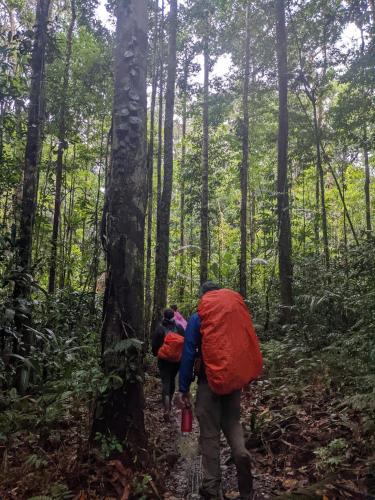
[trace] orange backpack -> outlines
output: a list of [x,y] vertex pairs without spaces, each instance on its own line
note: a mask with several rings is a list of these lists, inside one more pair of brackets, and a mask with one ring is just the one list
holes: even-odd
[[168,331],[165,336],[163,344],[160,348],[157,355],[159,359],[161,359],[172,362],[180,362],[182,355],[184,341],[184,337],[176,332]]
[[262,355],[251,317],[242,297],[239,293],[226,289],[222,289],[205,293],[199,302],[198,311],[201,323],[200,329],[202,337],[202,355],[209,385],[214,392],[219,395],[225,395],[242,388],[248,383],[259,376],[262,370]]

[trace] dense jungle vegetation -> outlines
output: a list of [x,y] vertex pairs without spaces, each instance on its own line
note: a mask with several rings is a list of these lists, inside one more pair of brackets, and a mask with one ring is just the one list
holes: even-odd
[[196,309],[199,285],[208,278],[242,293],[253,316],[265,359],[264,378],[246,393],[244,420],[261,492],[271,495],[300,493],[307,498],[371,498],[375,493],[375,239],[374,235],[375,159],[375,0],[110,0],[106,6],[96,0],[0,0],[0,497],[5,498],[162,498],[176,458],[164,446],[172,438],[160,422],[154,364],[148,341],[164,307],[175,302],[186,318]]

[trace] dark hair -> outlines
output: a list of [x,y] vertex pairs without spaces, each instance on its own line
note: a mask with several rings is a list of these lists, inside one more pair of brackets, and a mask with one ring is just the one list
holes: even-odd
[[202,296],[206,293],[212,291],[219,290],[222,288],[218,284],[211,281],[207,281],[203,283],[200,288],[200,296]]
[[174,310],[172,311],[177,311],[178,308],[176,304],[174,304],[170,306],[170,309]]
[[164,319],[171,320],[173,319],[174,315],[174,311],[171,309],[168,308],[164,310],[163,315]]

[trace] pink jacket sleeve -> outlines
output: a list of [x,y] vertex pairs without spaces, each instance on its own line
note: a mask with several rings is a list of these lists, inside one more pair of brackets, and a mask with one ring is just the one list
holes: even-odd
[[174,319],[176,323],[180,324],[184,329],[185,330],[187,325],[187,321],[185,319],[179,311],[176,311],[174,315]]

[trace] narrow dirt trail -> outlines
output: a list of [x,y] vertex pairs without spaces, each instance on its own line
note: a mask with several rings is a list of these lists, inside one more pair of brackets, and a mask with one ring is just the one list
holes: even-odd
[[[255,491],[259,500],[266,500],[271,498],[306,499],[316,500],[346,498],[367,500],[375,498],[368,494],[368,475],[374,462],[372,457],[368,457],[359,431],[361,425],[359,412],[349,411],[344,414],[337,411],[337,404],[329,391],[323,389],[319,383],[312,384],[297,393],[281,387],[279,391],[273,380],[265,379],[246,388],[242,397],[242,415],[246,444],[252,458]],[[174,500],[185,500],[197,498],[201,472],[198,451],[198,426],[195,418],[192,434],[182,437],[180,430],[180,410],[173,409],[171,422],[167,424],[163,421],[159,379],[155,376],[148,379],[146,422],[151,442],[158,451],[158,478],[161,492],[159,498]],[[226,441],[222,437],[221,448],[221,466],[224,492],[230,498],[235,498],[237,491],[236,471]],[[346,449],[345,458],[347,465],[333,469],[321,461],[316,451],[328,446],[331,441],[350,443]]]
[[[160,396],[160,388],[158,380],[154,378],[152,382],[153,392],[148,391],[146,417],[146,424],[154,446],[162,451],[159,460],[164,463],[167,470],[163,471],[165,475],[165,491],[162,498],[172,500],[188,500],[199,499],[199,489],[202,471],[201,461],[198,444],[199,431],[197,421],[194,417],[193,430],[191,434],[183,435],[180,430],[180,410],[174,407],[172,411],[171,422],[166,424],[163,420]],[[229,498],[238,496],[236,472],[229,448],[223,435],[221,441],[221,465],[223,490]],[[255,461],[253,465],[254,484],[259,500],[266,500],[272,497],[271,491],[276,487],[271,476],[259,470]]]

